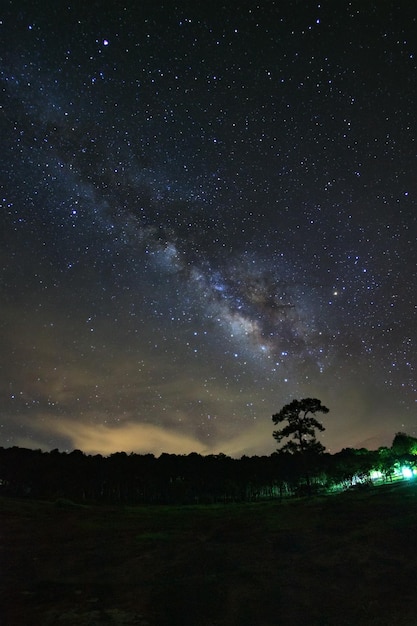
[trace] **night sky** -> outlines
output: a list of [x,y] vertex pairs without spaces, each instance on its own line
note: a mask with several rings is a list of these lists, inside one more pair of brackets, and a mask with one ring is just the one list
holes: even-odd
[[116,451],[187,453],[270,454],[276,449],[271,416],[294,398],[317,397],[330,409],[320,440],[331,453],[345,447],[390,445],[396,431],[417,435],[415,358],[417,226],[417,11],[411,2],[191,2],[60,2],[4,1],[0,12],[1,147],[0,306],[0,445],[109,454]]

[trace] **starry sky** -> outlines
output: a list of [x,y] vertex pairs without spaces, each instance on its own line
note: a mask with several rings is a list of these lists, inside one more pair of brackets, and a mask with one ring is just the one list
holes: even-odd
[[417,10],[407,1],[287,2],[72,2],[5,0],[0,11],[0,139],[1,143],[0,286],[0,445],[108,454],[121,450],[143,453],[270,454],[276,449],[271,416],[294,398],[318,397],[331,411],[321,419],[327,430],[319,438],[331,453],[346,447],[390,445],[397,430],[416,436],[416,374],[415,370],[417,221]]

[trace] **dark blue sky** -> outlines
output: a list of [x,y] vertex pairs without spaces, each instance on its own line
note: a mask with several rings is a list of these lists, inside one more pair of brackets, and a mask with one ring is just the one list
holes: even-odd
[[275,449],[271,416],[292,398],[319,397],[330,409],[321,441],[332,451],[349,446],[390,444],[397,430],[416,435],[416,145],[417,43],[416,14],[409,2],[325,3],[277,2],[229,4],[167,3],[104,3],[6,2],[1,10],[1,249],[1,413],[0,444],[105,452],[222,452],[233,455],[270,453]]

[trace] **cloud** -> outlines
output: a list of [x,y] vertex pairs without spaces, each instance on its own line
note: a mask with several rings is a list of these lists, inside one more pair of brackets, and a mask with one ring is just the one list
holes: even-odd
[[107,455],[118,451],[133,452],[144,454],[151,453],[158,455],[164,452],[168,453],[185,454],[193,452],[206,453],[207,447],[193,437],[156,425],[127,422],[114,426],[106,424],[81,423],[68,419],[62,419],[55,421],[46,418],[42,423],[41,428],[51,434],[67,437],[75,448],[79,449],[88,454],[100,454]]
[[217,439],[215,443],[204,443],[197,438],[163,426],[139,423],[128,421],[115,425],[87,422],[78,422],[73,419],[65,418],[55,419],[47,416],[37,421],[36,428],[41,436],[47,434],[49,438],[53,436],[65,439],[71,443],[72,448],[81,450],[87,454],[99,454],[108,455],[120,451],[142,454],[152,453],[158,456],[163,453],[180,454],[187,454],[194,452],[205,455],[223,453],[233,457],[238,457],[245,455],[265,454],[265,439],[269,436],[271,440],[271,449],[269,453],[273,452],[274,448],[269,424],[262,425],[256,424],[232,438]]

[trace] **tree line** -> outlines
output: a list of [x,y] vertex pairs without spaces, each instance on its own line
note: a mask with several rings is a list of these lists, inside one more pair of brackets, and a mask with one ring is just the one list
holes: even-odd
[[61,452],[56,449],[48,452],[17,447],[0,448],[0,494],[60,501],[68,500],[79,503],[101,503],[130,505],[143,504],[202,504],[236,502],[252,502],[267,499],[310,494],[368,484],[371,480],[373,472],[379,472],[382,480],[391,481],[400,468],[409,468],[410,472],[417,466],[417,439],[404,433],[396,433],[391,447],[382,447],[376,450],[346,448],[334,454],[309,450],[279,450],[268,456],[242,456],[239,460],[222,454],[204,456],[196,453],[185,455],[163,454],[159,456],[120,452],[106,456],[85,454],[79,450]]
[[370,484],[373,471],[385,480],[393,480],[394,475],[403,467],[412,475],[417,463],[417,439],[403,433],[396,433],[391,448],[382,447],[375,451],[347,448],[333,455],[325,452],[325,447],[316,439],[316,431],[322,432],[326,429],[316,418],[317,413],[327,414],[330,410],[314,397],[292,401],[271,417],[273,424],[283,426],[272,432],[273,436],[282,446],[270,456],[243,456],[237,460],[222,454],[203,456],[197,453],[187,455],[163,454],[157,458],[152,454],[141,455],[118,452],[105,457],[99,454],[91,456],[77,450],[67,454],[56,449],[49,452],[14,447],[0,449],[0,493],[12,495],[61,500],[66,499],[82,502],[132,504],[190,504],[228,502],[247,502],[294,495],[310,495],[332,489]]

